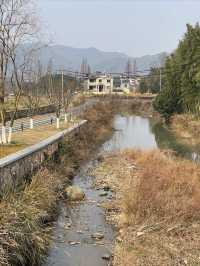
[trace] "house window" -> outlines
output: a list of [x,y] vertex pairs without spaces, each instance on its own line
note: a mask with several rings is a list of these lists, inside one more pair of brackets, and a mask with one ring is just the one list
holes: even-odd
[[95,79],[90,79],[89,82],[91,83],[93,83],[97,80]]
[[89,86],[89,90],[93,90],[96,89],[96,86]]
[[107,82],[108,83],[110,83],[112,81],[108,79]]
[[102,81],[102,79],[99,79],[100,84]]

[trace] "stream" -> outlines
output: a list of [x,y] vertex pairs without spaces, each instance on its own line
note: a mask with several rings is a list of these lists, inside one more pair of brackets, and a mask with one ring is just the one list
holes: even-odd
[[[102,194],[106,191],[96,190],[92,187],[94,177],[88,176],[88,170],[95,166],[99,162],[92,160],[83,166],[79,173],[73,180],[73,185],[81,187],[87,196],[84,202],[69,204],[70,202],[62,203],[61,212],[54,230],[54,242],[49,252],[48,257],[44,266],[106,266],[110,265],[109,257],[112,253],[112,247],[115,234],[112,226],[106,223],[104,210],[99,205],[106,198]],[[101,147],[100,152],[110,152],[128,148],[149,149],[157,148],[173,150],[178,156],[182,156],[194,160],[199,160],[200,156],[200,150],[197,146],[194,150],[189,146],[180,144],[172,133],[166,128],[152,119],[134,115],[126,116],[116,115],[114,123],[114,132],[110,140],[106,141]],[[104,239],[98,240],[91,237],[96,233],[101,233]],[[111,200],[112,196],[109,191],[106,197]]]

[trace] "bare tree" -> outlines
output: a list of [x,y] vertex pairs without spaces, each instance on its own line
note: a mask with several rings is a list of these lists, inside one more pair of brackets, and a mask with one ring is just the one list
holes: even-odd
[[[23,90],[24,78],[24,74],[27,67],[33,54],[33,49],[28,49],[26,43],[35,40],[36,28],[33,17],[33,14],[30,13],[30,0],[0,0],[0,114],[2,125],[2,137],[1,139],[2,143],[7,143],[6,132],[6,113],[5,96],[8,91],[9,86],[7,85],[10,83],[10,87],[13,89],[15,97],[14,109],[10,124],[9,135],[8,140],[10,143],[11,139],[12,129],[17,111],[19,106],[20,98],[22,94]],[[22,53],[20,59],[19,58],[18,53]]]
[[[77,86],[77,82],[76,77],[74,78],[68,76],[64,76],[64,81],[66,81],[62,84],[64,84],[63,93],[63,107],[65,115],[65,122],[67,122],[67,114],[69,110],[70,104],[72,103],[76,90]],[[70,120],[72,119],[71,114],[70,112]]]
[[41,99],[44,95],[44,92],[42,78],[42,66],[40,62],[41,61],[38,61],[36,66],[34,65],[31,69],[27,71],[24,89],[23,91],[24,93],[24,105],[27,107],[30,120],[30,129],[33,129],[34,125],[34,115],[38,113],[38,109],[40,108],[41,104]]
[[62,75],[53,73],[53,64],[51,59],[48,64],[46,75],[44,79],[45,79],[45,86],[46,94],[48,101],[49,104],[54,106],[56,114],[56,127],[59,128],[60,126],[60,119],[61,111],[63,104],[63,80]]

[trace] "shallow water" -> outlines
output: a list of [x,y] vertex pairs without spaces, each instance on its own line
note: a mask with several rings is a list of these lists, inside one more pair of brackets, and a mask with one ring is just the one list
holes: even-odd
[[127,148],[148,149],[152,149],[156,148],[163,149],[168,149],[173,151],[179,156],[194,160],[200,160],[200,146],[193,147],[181,143],[167,127],[165,127],[160,123],[155,122],[153,119],[134,115],[128,116],[123,116],[117,115],[114,122],[114,127],[115,131],[111,139],[105,143],[104,142],[103,149],[104,151],[109,152]]
[[121,149],[131,148],[148,149],[156,148],[157,146],[156,140],[154,134],[151,132],[150,121],[148,118],[143,118],[139,116],[121,116],[119,115],[115,117],[114,126],[115,131],[111,139],[104,144],[103,147],[104,150],[110,152],[108,151],[113,151]]
[[[107,224],[105,220],[104,210],[98,205],[105,199],[99,195],[103,192],[92,187],[93,181],[93,177],[88,175],[88,168],[92,168],[98,162],[91,160],[80,172],[74,179],[73,184],[81,187],[86,194],[86,200],[81,203],[69,205],[69,203],[63,204],[61,209],[62,209],[54,231],[54,242],[52,247],[50,250],[48,259],[44,265],[49,266],[53,265],[58,266],[104,266],[109,265],[109,262],[102,259],[103,254],[112,253],[112,244],[114,237],[114,231],[111,225]],[[156,123],[151,119],[133,115],[126,117],[118,115],[115,119],[114,124],[115,131],[111,139],[102,146],[101,152],[109,152],[127,148],[133,148],[146,149],[159,148],[172,149],[179,155],[198,160],[200,152],[192,150],[189,146],[180,144],[172,133],[161,125]],[[96,232],[100,232],[104,234],[104,239],[99,242],[91,238],[91,235]],[[66,229],[66,225],[71,224],[70,228]],[[107,198],[112,196],[109,192]]]

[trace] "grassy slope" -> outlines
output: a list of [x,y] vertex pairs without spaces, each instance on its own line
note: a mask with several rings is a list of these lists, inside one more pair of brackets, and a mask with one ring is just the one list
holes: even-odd
[[97,177],[97,186],[108,185],[115,191],[116,199],[105,204],[108,211],[108,219],[118,227],[118,235],[116,242],[114,256],[114,266],[135,266],[186,265],[200,265],[199,247],[200,242],[200,167],[196,164],[189,161],[170,158],[170,156],[160,151],[141,152],[132,150],[117,154],[113,154],[104,158],[104,160],[94,173]]

